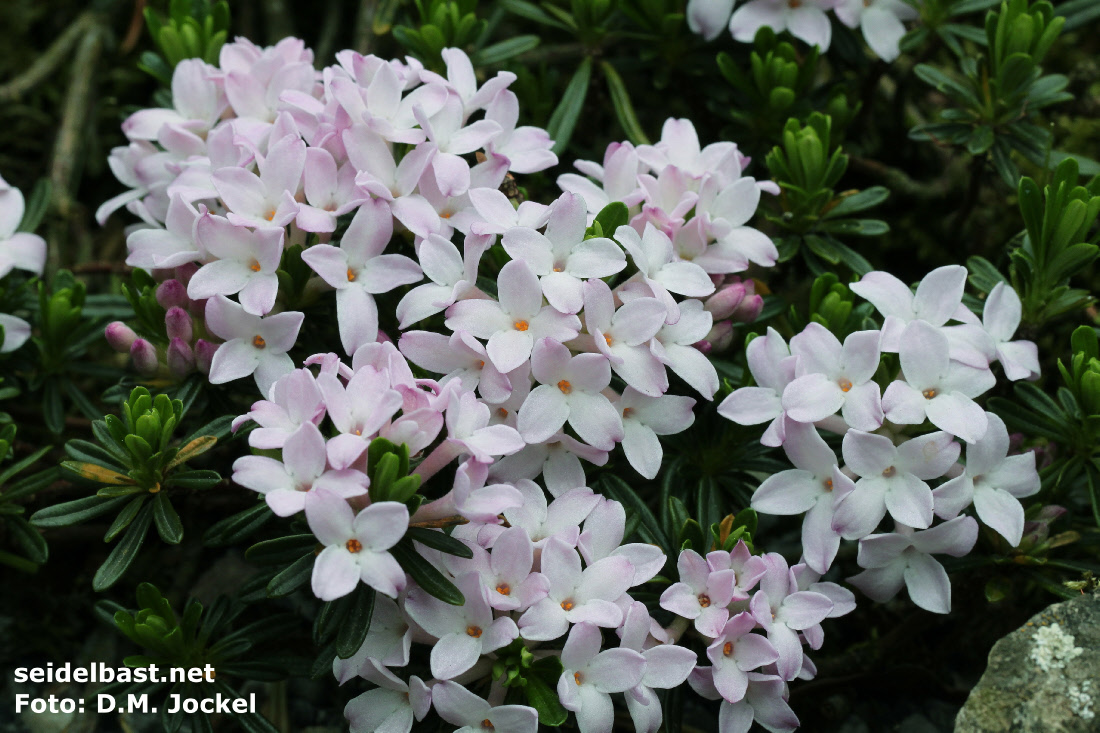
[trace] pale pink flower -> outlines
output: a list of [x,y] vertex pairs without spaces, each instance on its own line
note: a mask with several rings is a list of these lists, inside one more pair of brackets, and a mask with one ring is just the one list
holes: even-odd
[[409,514],[404,504],[386,501],[373,503],[355,514],[345,499],[323,489],[317,489],[306,495],[305,512],[311,530],[325,548],[316,559],[312,576],[312,590],[320,600],[330,601],[351,593],[361,581],[383,594],[395,599],[404,588],[406,581],[404,572],[389,551],[404,535],[408,527]]
[[928,530],[918,531],[899,524],[894,533],[871,535],[860,541],[857,563],[866,570],[848,579],[849,583],[857,587],[873,600],[883,603],[896,595],[903,585],[907,587],[912,601],[925,610],[945,614],[950,612],[951,598],[950,582],[946,572],[940,563],[931,557],[932,554],[947,554],[957,558],[968,554],[977,540],[978,524],[972,517],[958,517]]
[[209,379],[212,384],[220,384],[254,374],[260,392],[265,395],[276,380],[293,369],[293,362],[287,353],[295,344],[304,316],[299,312],[288,312],[262,317],[247,313],[242,306],[221,295],[206,300],[205,316],[207,329],[216,336],[226,341],[218,347],[211,363]]
[[349,355],[362,345],[378,339],[378,309],[373,296],[422,279],[420,267],[410,258],[396,254],[383,254],[392,236],[392,218],[388,205],[380,199],[372,199],[359,208],[337,247],[321,244],[315,245],[302,253],[302,259],[331,286],[336,289],[337,316],[342,346]]
[[197,247],[215,259],[203,265],[192,275],[187,287],[188,298],[202,300],[218,295],[225,296],[239,293],[240,304],[246,312],[258,316],[266,314],[274,307],[279,287],[277,273],[283,253],[284,233],[283,229],[258,229],[254,231],[238,226],[223,218],[206,213],[194,224]]
[[646,670],[646,659],[638,651],[622,647],[601,651],[602,639],[599,629],[591,623],[578,623],[571,631],[562,652],[563,672],[556,688],[563,707],[575,713],[580,733],[612,733],[614,714],[610,693],[627,691],[641,683]]

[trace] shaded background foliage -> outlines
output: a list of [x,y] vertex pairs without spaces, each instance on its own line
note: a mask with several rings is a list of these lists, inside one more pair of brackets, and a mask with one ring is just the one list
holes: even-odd
[[[659,139],[661,124],[669,116],[692,118],[703,142],[734,139],[754,160],[749,172],[763,179],[765,154],[778,142],[788,115],[824,111],[833,115],[833,137],[851,158],[837,191],[886,186],[892,195],[873,212],[891,225],[889,233],[852,243],[871,264],[912,282],[934,267],[979,255],[1007,271],[1009,242],[1023,227],[1015,187],[1006,184],[987,155],[969,155],[941,141],[911,140],[909,129],[935,120],[953,101],[917,77],[919,63],[954,67],[950,32],[929,32],[894,64],[869,60],[854,32],[834,23],[834,48],[817,60],[799,43],[793,63],[805,71],[797,108],[770,111],[723,75],[720,51],[727,67],[747,69],[752,48],[723,37],[706,45],[672,15],[683,11],[680,0],[638,0],[583,4],[593,16],[574,31],[565,24],[536,19],[522,2],[460,3],[486,23],[470,38],[469,51],[511,40],[521,53],[487,67],[513,70],[525,122],[562,131],[559,102],[588,82],[577,123],[555,169],[521,179],[527,197],[545,202],[556,195],[555,177],[577,158],[600,160],[608,141]],[[111,147],[126,143],[118,125],[133,110],[149,105],[159,83],[137,67],[142,54],[154,48],[142,21],[143,0],[5,0],[0,8],[0,175],[29,194],[36,186],[47,205],[43,234],[50,245],[47,279],[58,288],[57,272],[69,268],[90,294],[85,313],[95,328],[131,312],[118,292],[127,275],[123,215],[99,227],[92,216],[98,204],[122,190],[105,163]],[[792,686],[792,703],[806,730],[836,730],[860,720],[872,730],[887,730],[916,715],[945,730],[979,674],[991,644],[1055,598],[1013,568],[985,565],[955,576],[953,613],[934,617],[901,600],[878,606],[864,601],[852,615],[832,622],[827,646],[818,656],[819,678]],[[0,729],[21,730],[19,721],[9,720],[10,668],[49,661],[119,661],[134,650],[93,614],[92,576],[111,548],[100,541],[107,520],[49,531],[51,560],[32,576],[0,565],[0,666],[5,684]],[[350,48],[387,57],[417,52],[429,66],[439,66],[430,39],[417,32],[432,9],[397,0],[322,0],[305,4],[278,0],[233,0],[232,33],[265,44],[296,34],[315,50],[317,66],[331,63],[336,50]],[[129,577],[154,581],[178,609],[189,594],[209,603],[218,593],[232,591],[251,572],[238,551],[202,545],[201,529],[248,505],[251,494],[222,480],[216,491],[184,495],[175,505],[191,534],[182,542],[142,553]],[[1083,174],[1100,158],[1100,40],[1095,20],[1064,32],[1043,63],[1045,72],[1066,74],[1071,99],[1047,109],[1042,121],[1053,136],[1053,148],[1084,156]],[[720,421],[711,409],[667,447],[686,492],[706,482],[732,506],[746,506],[756,471],[770,470],[756,431]],[[70,384],[90,402],[84,410],[70,395],[57,408],[67,436],[90,438],[90,412],[112,412],[118,401],[100,396],[122,374],[126,361],[92,338],[54,364],[54,384]],[[266,715],[289,731],[321,723],[340,724],[345,694],[327,683],[298,679],[263,685]],[[50,458],[61,457],[56,418],[40,399],[45,383],[29,381],[20,396],[0,404],[20,426],[15,455],[28,456],[37,445],[54,445]],[[1072,326],[1098,320],[1092,306],[1083,313],[1021,334],[1038,342],[1046,385],[1057,385],[1056,359],[1066,356]],[[788,303],[804,304],[812,281],[810,264],[796,257],[774,272],[766,285]],[[764,517],[757,535],[767,549],[798,556],[797,523]],[[79,489],[59,476],[33,498],[31,510],[79,495]],[[685,701],[683,730],[715,730],[714,709]],[[216,451],[195,465],[226,473],[237,447]],[[124,582],[102,596],[130,608],[134,589]],[[656,506],[662,486],[634,482],[635,492]],[[1021,173],[1046,183],[1050,171],[1020,158]],[[283,651],[311,655],[307,629]],[[1100,290],[1094,270],[1088,270],[1074,284],[1092,292]],[[1077,547],[1095,556],[1096,533],[1078,539]],[[234,396],[215,392],[207,398],[229,406]],[[982,11],[962,17],[978,27]],[[79,368],[81,362],[105,365],[100,371]],[[929,0],[931,9],[952,4]],[[738,376],[733,362],[724,376]]]

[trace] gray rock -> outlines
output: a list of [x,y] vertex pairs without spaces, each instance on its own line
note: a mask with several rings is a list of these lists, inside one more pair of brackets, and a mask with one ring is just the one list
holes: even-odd
[[1100,731],[1100,594],[1088,594],[1050,607],[995,644],[990,654],[987,669],[956,718],[955,733],[1080,733]]

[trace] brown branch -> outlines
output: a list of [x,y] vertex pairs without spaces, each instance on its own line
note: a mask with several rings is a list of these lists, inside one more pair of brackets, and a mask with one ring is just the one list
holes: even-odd
[[25,93],[43,82],[71,57],[71,48],[97,24],[96,15],[90,11],[80,16],[56,39],[52,45],[35,60],[27,70],[0,87],[0,102],[17,100]]
[[[60,128],[55,143],[50,177],[52,185],[54,206],[62,217],[67,217],[73,205],[74,179],[85,129],[89,121],[94,87],[94,76],[105,41],[105,30],[94,18],[87,31],[82,37],[72,64],[72,75],[63,103]],[[56,258],[58,250],[55,242],[55,247],[51,248],[51,255]]]
[[364,55],[370,53],[373,44],[374,34],[373,26],[379,0],[362,0],[356,20],[355,31],[355,38],[353,48],[358,52]]

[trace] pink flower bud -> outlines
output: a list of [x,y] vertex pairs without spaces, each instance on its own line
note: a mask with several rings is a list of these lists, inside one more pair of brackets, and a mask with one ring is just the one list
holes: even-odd
[[169,279],[160,284],[156,291],[156,299],[159,304],[166,309],[177,307],[183,307],[189,304],[185,286],[179,280],[173,279]]
[[738,323],[752,323],[758,318],[763,308],[763,300],[762,296],[754,294],[747,294],[745,298],[730,316],[731,320]]
[[132,342],[130,349],[130,353],[134,366],[138,373],[144,376],[151,376],[157,372],[159,366],[155,347],[149,342],[144,339],[138,338]]
[[199,269],[199,265],[195,263],[186,263],[175,268],[174,269],[174,278],[179,281],[186,287],[189,282],[192,275]]
[[166,315],[165,320],[167,335],[170,340],[178,339],[189,343],[192,339],[193,334],[192,323],[192,317],[182,308],[177,306],[169,309]]
[[193,352],[190,346],[182,338],[172,338],[167,351],[166,359],[169,372],[175,377],[180,378],[184,377],[195,369],[196,364]]
[[705,355],[711,354],[713,348],[712,344],[708,341],[702,340],[693,344],[694,349],[695,348]]
[[734,336],[734,330],[731,321],[720,321],[714,324],[704,340],[711,344],[712,353],[720,353],[728,349],[732,344]]
[[720,289],[706,300],[704,304],[704,309],[712,314],[715,321],[726,319],[732,315],[746,298],[746,288],[743,282],[735,282]]
[[195,368],[201,373],[205,375],[209,374],[210,367],[214,354],[220,346],[203,339],[198,339],[194,346]]
[[129,327],[121,321],[116,321],[107,325],[104,334],[107,341],[111,348],[120,353],[125,353],[130,351],[132,345],[137,337],[136,333]]

